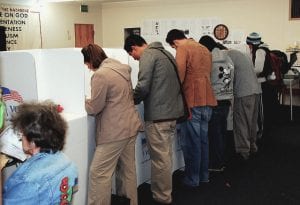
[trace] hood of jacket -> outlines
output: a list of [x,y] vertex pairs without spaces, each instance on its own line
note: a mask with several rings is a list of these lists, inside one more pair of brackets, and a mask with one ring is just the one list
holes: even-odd
[[224,52],[218,48],[214,48],[212,51],[212,58],[213,62],[222,62],[226,61],[227,56],[227,52]]
[[153,42],[149,44],[148,47],[148,48],[152,49],[151,48],[161,49],[165,49],[164,48],[161,42]]
[[123,64],[119,61],[111,58],[107,58],[101,63],[100,68],[109,68],[113,70],[123,77],[125,79],[128,81],[130,81],[131,77],[131,67],[129,65]]

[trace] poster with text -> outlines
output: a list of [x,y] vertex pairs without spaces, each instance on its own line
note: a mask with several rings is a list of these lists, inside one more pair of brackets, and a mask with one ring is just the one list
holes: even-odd
[[42,44],[40,28],[40,13],[31,9],[32,8],[21,6],[11,6],[1,4],[0,7],[0,26],[5,27],[6,43],[6,50],[17,50],[34,49],[41,48]]

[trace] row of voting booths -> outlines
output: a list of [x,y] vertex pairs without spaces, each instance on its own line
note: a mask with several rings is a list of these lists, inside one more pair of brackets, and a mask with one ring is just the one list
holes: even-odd
[[[79,48],[63,48],[59,49],[43,49],[0,52],[0,85],[13,91],[21,96],[24,101],[38,101],[51,100],[64,108],[62,114],[69,126],[64,151],[70,159],[76,163],[79,173],[79,190],[74,196],[73,205],[79,205],[86,204],[87,197],[88,177],[89,166],[92,159],[95,147],[95,124],[94,117],[88,115],[85,111],[84,104],[85,96],[90,96],[90,78],[92,74],[86,67],[83,62],[83,57]],[[136,142],[136,157],[137,179],[138,186],[145,182],[150,183],[150,158],[146,143],[145,132],[140,132]],[[138,73],[138,62],[134,60],[122,49],[117,49],[103,48],[109,57],[114,58],[132,67],[132,79],[133,87],[136,86]],[[180,134],[177,134],[173,142],[173,171],[184,167],[184,163],[182,153],[180,146]],[[7,121],[13,113],[16,112],[16,108],[21,102],[14,99],[10,99],[6,101],[7,115]],[[4,181],[14,170],[15,168],[5,168],[2,174]],[[136,105],[142,118],[143,116],[143,105]],[[176,132],[180,133],[179,125]]]

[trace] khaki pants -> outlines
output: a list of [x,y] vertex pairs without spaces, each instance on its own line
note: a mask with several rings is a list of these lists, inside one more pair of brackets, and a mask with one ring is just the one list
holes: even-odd
[[112,177],[115,171],[116,177],[116,189],[117,195],[129,197],[130,201],[130,205],[137,205],[137,187],[136,176],[135,153],[135,145],[136,137],[132,137],[127,139],[115,142],[98,145],[96,148],[92,162],[90,168],[89,180],[88,203],[90,205],[111,205],[111,195]]
[[235,144],[235,148],[237,153],[241,153],[245,156],[249,156],[251,151],[255,152],[257,151],[256,140],[257,135],[256,130],[258,115],[258,110],[260,97],[260,95],[255,95],[257,94],[239,98],[234,98],[233,111],[233,128]]
[[172,192],[172,145],[176,130],[176,121],[171,121],[161,122],[155,123],[147,121],[145,123],[147,140],[147,144],[149,148],[151,161],[151,189],[153,197],[156,201],[163,203],[172,203],[172,198],[171,194]]

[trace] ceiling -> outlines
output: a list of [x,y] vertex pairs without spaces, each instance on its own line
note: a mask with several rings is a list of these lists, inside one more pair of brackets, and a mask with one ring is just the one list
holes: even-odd
[[80,3],[78,2],[85,3],[101,3],[118,2],[135,1],[144,1],[142,0],[0,0],[0,4],[3,3],[8,4],[25,5],[33,5],[37,3],[58,2],[57,3],[61,2],[61,3],[65,2],[69,2]]
[[[5,4],[9,4],[22,5],[30,6],[38,4],[42,4],[51,2],[60,3],[71,3],[92,4],[96,5],[100,4],[118,2],[134,2],[132,1],[139,2],[148,2],[165,3],[169,2],[170,4],[177,3],[179,2],[184,4],[190,2],[198,3],[199,2],[203,2],[207,1],[208,2],[215,1],[219,2],[218,1],[224,2],[229,0],[0,0],[0,5],[1,3]],[[233,1],[240,1],[242,0],[230,0]],[[247,1],[248,0],[244,0],[242,1]]]

